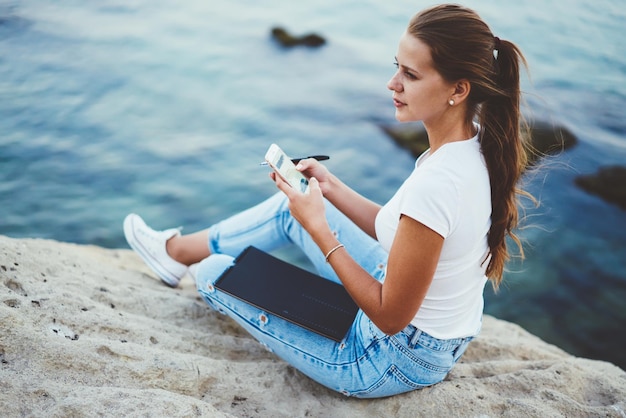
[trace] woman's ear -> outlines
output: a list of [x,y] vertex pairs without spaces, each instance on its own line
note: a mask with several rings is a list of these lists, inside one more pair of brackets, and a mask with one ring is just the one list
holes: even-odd
[[454,94],[452,97],[455,103],[461,103],[468,98],[471,88],[471,84],[467,79],[463,79],[456,82],[455,86]]

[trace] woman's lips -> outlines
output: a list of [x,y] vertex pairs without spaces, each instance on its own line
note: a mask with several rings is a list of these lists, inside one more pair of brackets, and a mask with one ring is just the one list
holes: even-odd
[[400,101],[395,98],[393,98],[393,102],[395,107],[398,108],[403,107],[401,106],[406,106],[406,103]]

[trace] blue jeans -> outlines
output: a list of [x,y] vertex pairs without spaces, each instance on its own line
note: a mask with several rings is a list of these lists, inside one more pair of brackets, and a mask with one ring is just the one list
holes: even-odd
[[[199,265],[196,281],[199,293],[211,307],[231,317],[260,342],[281,358],[314,380],[331,389],[346,395],[365,398],[385,397],[409,391],[440,382],[459,359],[472,338],[445,340],[437,339],[410,325],[396,335],[387,335],[380,331],[363,312],[359,311],[351,329],[342,341],[338,343],[263,311],[224,293],[214,287],[214,283],[224,270],[232,265],[234,257],[250,245],[268,252],[290,244],[298,245],[309,258],[320,275],[337,283],[341,282],[309,235],[289,213],[286,198],[281,192],[260,204],[214,225],[209,228],[209,247],[212,254]],[[326,215],[331,228],[355,260],[377,280],[383,281],[388,255],[373,238],[368,236],[332,205],[326,201]]]

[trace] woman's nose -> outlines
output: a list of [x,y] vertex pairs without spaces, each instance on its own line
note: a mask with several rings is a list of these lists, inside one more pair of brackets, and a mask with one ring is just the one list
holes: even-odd
[[402,85],[398,78],[400,72],[396,72],[390,80],[388,81],[387,86],[388,89],[393,91],[400,92],[402,91]]

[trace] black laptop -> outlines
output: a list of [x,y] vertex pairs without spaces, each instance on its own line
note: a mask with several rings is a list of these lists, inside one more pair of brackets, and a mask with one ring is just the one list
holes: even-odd
[[250,245],[237,257],[234,264],[221,275],[214,285],[222,291],[261,309],[338,342],[344,338],[354,321],[358,308],[343,286],[279,259]]

